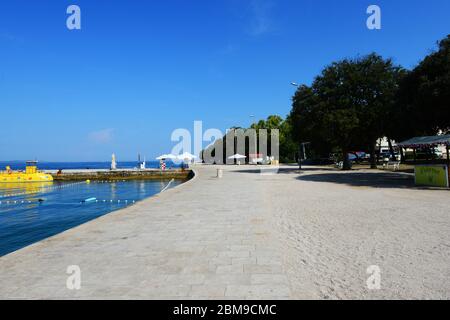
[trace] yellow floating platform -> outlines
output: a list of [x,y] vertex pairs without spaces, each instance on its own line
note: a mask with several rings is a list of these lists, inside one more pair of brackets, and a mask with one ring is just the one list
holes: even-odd
[[37,170],[37,161],[28,161],[26,164],[26,168],[25,172],[19,171],[12,171],[8,165],[5,171],[0,172],[0,183],[19,183],[42,182],[48,182],[53,181],[53,177],[49,174],[47,174]]

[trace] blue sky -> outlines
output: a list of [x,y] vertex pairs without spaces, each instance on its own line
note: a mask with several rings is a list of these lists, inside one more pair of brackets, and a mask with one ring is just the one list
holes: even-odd
[[[434,48],[436,41],[450,33],[450,0],[373,1],[355,0],[336,1],[298,0],[173,0],[169,1],[81,0],[1,1],[0,11],[0,160],[36,158],[49,161],[109,161],[111,153],[115,152],[119,160],[134,160],[138,152],[150,158],[170,151],[176,143],[170,141],[171,132],[178,127],[193,130],[193,120],[202,120],[204,128],[218,128],[222,130],[234,125],[249,126],[252,114],[259,119],[271,114],[287,115],[290,109],[290,100],[295,88],[290,85],[291,81],[309,84],[325,65],[334,60],[377,52],[408,68],[412,67]],[[374,31],[366,29],[366,8],[372,4],[380,5],[382,12],[382,29]],[[69,31],[66,26],[66,9],[71,3],[81,7],[82,30]]]

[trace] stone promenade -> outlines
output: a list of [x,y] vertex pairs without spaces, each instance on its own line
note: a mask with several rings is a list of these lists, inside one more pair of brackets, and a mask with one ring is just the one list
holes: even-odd
[[[249,174],[250,180],[240,181],[238,173],[226,173],[221,180],[215,178],[216,168],[199,165],[197,175],[192,181],[119,211],[112,213],[0,258],[0,298],[30,298],[34,299],[77,298],[95,299],[154,298],[170,299],[187,298],[289,298],[291,294],[280,251],[279,242],[275,239],[270,215],[264,204],[267,199],[263,195],[269,192],[267,185],[258,181],[259,175]],[[80,266],[81,274],[81,290],[70,290],[66,288],[67,268],[72,265]]]

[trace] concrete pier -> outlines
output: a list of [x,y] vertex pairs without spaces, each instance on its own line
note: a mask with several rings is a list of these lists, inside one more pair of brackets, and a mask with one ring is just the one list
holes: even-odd
[[57,171],[49,171],[55,181],[82,181],[87,180],[98,181],[133,180],[144,180],[167,179],[189,179],[192,175],[191,170],[182,170],[178,169],[164,170],[164,171],[156,169],[134,170],[128,169],[130,170],[65,170],[61,173],[57,173]]

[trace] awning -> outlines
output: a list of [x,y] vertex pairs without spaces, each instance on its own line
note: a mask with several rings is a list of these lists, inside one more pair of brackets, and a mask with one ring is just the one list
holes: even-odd
[[419,137],[415,137],[405,141],[396,144],[399,146],[405,148],[413,148],[428,147],[432,146],[443,145],[450,146],[450,134],[446,135],[428,136]]

